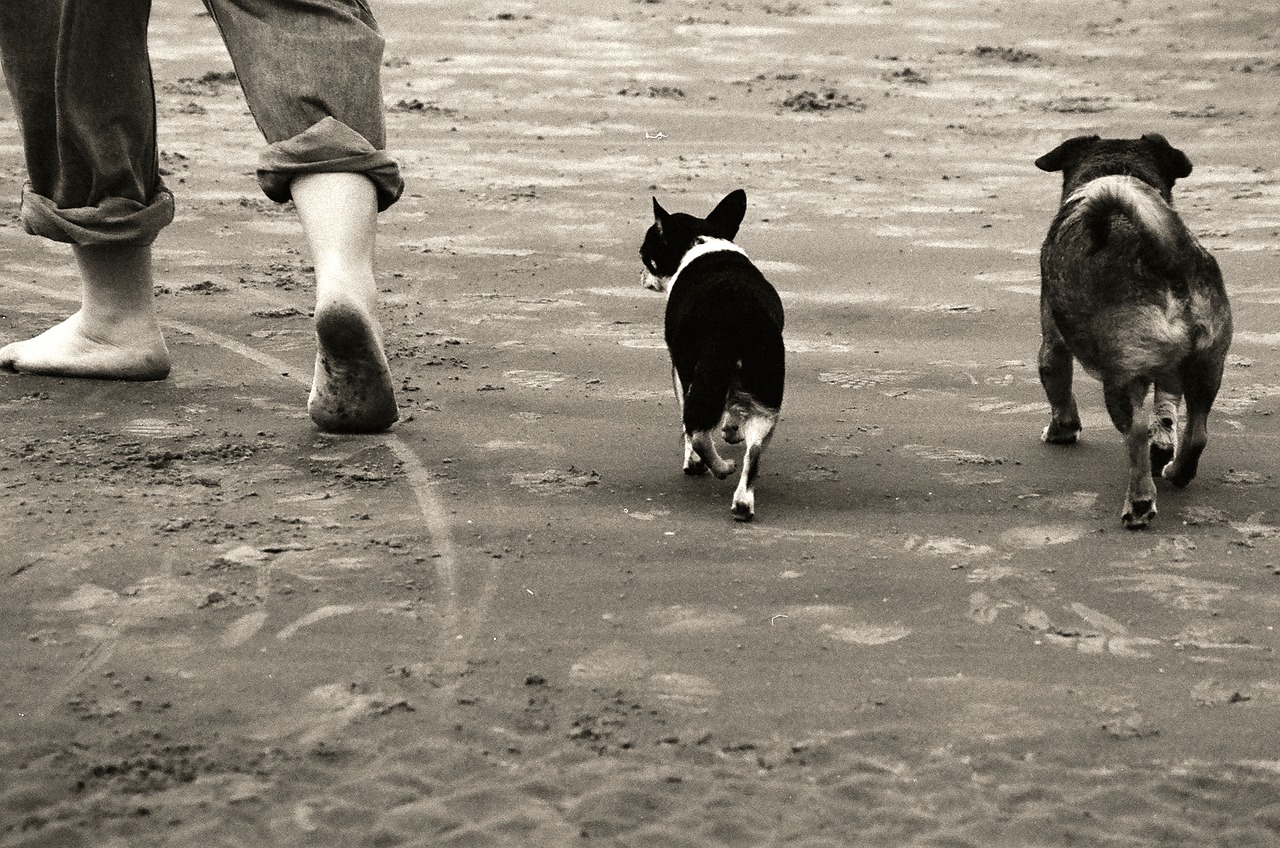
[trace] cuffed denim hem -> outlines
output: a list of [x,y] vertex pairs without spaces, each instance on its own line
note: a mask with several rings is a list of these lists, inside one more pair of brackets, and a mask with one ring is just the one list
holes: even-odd
[[59,209],[52,200],[35,192],[29,182],[23,189],[20,218],[27,233],[60,242],[84,246],[119,244],[149,245],[155,240],[159,232],[174,219],[174,197],[162,184],[148,205],[131,199],[114,197],[104,199],[98,206]]
[[376,149],[365,137],[330,115],[295,137],[270,145],[261,155],[257,171],[258,180],[267,197],[281,204],[291,199],[291,183],[299,175],[310,173],[361,173],[375,184],[378,201],[378,211],[383,211],[400,198],[404,188],[398,164],[385,151]]

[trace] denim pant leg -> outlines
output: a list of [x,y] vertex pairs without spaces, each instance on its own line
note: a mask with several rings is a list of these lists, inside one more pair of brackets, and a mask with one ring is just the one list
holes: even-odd
[[203,0],[218,26],[251,110],[268,144],[259,162],[258,179],[267,196],[281,203],[291,198],[290,182],[301,173],[354,172],[369,176],[377,190],[380,211],[397,200],[404,189],[397,163],[385,151],[385,117],[380,80],[384,42],[365,0]]
[[158,174],[154,93],[146,41],[151,0],[5,0],[0,3],[0,58],[20,125],[29,179],[23,193],[21,216],[26,231],[59,241],[85,245],[108,244],[149,244],[173,216],[173,199]]

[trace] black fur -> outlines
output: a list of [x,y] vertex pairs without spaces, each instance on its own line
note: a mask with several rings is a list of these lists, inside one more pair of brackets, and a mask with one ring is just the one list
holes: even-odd
[[684,406],[685,431],[712,429],[720,421],[730,389],[747,393],[763,406],[777,410],[782,404],[785,376],[785,355],[782,337],[784,318],[783,306],[775,289],[746,256],[723,250],[698,257],[682,271],[668,299],[665,317],[665,340],[681,384],[687,387]]

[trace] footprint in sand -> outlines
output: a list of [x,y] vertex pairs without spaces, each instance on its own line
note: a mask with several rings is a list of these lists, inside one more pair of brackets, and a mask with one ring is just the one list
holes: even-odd
[[123,433],[143,438],[158,439],[169,439],[190,437],[196,435],[198,431],[194,427],[165,420],[157,419],[142,418],[131,421],[122,428]]
[[640,683],[659,699],[687,707],[699,708],[719,696],[720,691],[711,680],[703,676],[681,672],[655,670],[655,662],[643,652],[619,643],[614,643],[600,648],[580,658],[570,669],[571,678],[583,684],[596,685],[603,683]]
[[970,542],[964,539],[955,537],[945,537],[925,538],[913,535],[907,538],[903,545],[904,550],[913,551],[932,556],[970,559],[986,557],[994,552],[990,546]]
[[517,473],[511,475],[511,484],[537,494],[572,494],[600,484],[601,477],[595,470],[583,471],[571,467],[565,471],[550,469],[541,472]]
[[568,380],[568,375],[558,372],[517,369],[504,372],[504,377],[516,385],[526,388],[548,390],[558,384]]
[[1085,654],[1096,655],[1108,654],[1112,656],[1129,659],[1140,659],[1152,657],[1151,649],[1161,644],[1160,640],[1132,634],[1126,626],[1111,616],[1078,602],[1067,605],[1063,610],[1088,626],[1080,627],[1072,620],[1056,621],[1043,609],[1026,601],[993,597],[983,592],[975,592],[970,595],[967,617],[977,623],[987,625],[995,624],[1004,611],[1018,610],[1017,616],[1011,623],[1020,630],[1036,634],[1035,644],[1066,648]]
[[911,635],[912,631],[899,623],[881,624],[869,622],[860,617],[856,610],[848,607],[825,605],[809,605],[788,608],[778,615],[788,619],[790,624],[803,625],[817,625],[817,632],[835,641],[865,646],[879,646],[899,641]]
[[1038,525],[1013,528],[1001,534],[1000,541],[1003,546],[1024,550],[1035,549],[1072,542],[1084,536],[1090,531],[1085,527],[1073,525]]
[[727,610],[704,607],[678,605],[651,611],[648,616],[653,625],[653,633],[661,635],[697,635],[724,632],[747,625],[747,619],[743,615]]

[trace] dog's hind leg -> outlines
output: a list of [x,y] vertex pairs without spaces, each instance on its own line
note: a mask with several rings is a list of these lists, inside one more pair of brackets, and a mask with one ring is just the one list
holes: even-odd
[[696,451],[692,437],[687,432],[683,436],[684,453],[683,470],[686,475],[693,476],[700,476],[706,473],[707,466],[702,460]]
[[1154,401],[1154,414],[1150,429],[1151,440],[1150,449],[1152,473],[1159,474],[1176,453],[1178,442],[1178,408],[1181,398],[1178,392],[1170,391],[1157,384],[1155,388]]
[[[682,416],[686,438],[693,452],[718,478],[723,479],[736,469],[736,463],[724,459],[718,454],[712,433],[723,418],[733,375],[733,358],[724,354],[722,345],[711,344],[704,350],[694,366],[688,380],[683,381],[684,401]],[[698,473],[690,470],[688,453],[686,453],[686,473]]]
[[1039,374],[1041,382],[1051,407],[1051,420],[1042,433],[1041,440],[1051,444],[1071,444],[1077,441],[1082,427],[1072,389],[1073,358],[1045,306],[1042,310],[1042,343],[1038,355]]
[[[692,439],[686,430],[682,435],[683,445],[683,470],[686,475],[693,476],[699,476],[705,473],[707,468],[695,450]],[[677,368],[673,365],[672,372],[673,386],[676,396],[679,409],[683,420],[685,397],[685,387],[680,378]]]
[[1156,514],[1156,489],[1151,473],[1150,440],[1150,424],[1145,401],[1151,383],[1141,377],[1125,382],[1104,382],[1104,396],[1107,409],[1115,426],[1124,436],[1129,462],[1129,481],[1121,520],[1127,529],[1143,529]]
[[1202,360],[1184,369],[1185,423],[1177,451],[1172,460],[1163,470],[1162,476],[1179,487],[1185,487],[1196,475],[1200,457],[1207,443],[1207,419],[1221,383],[1223,357],[1217,357],[1207,361]]
[[761,457],[770,440],[778,418],[778,411],[757,406],[747,416],[740,430],[745,446],[742,471],[734,494],[731,508],[736,520],[749,521],[753,519],[755,511],[755,498],[753,485],[759,471]]

